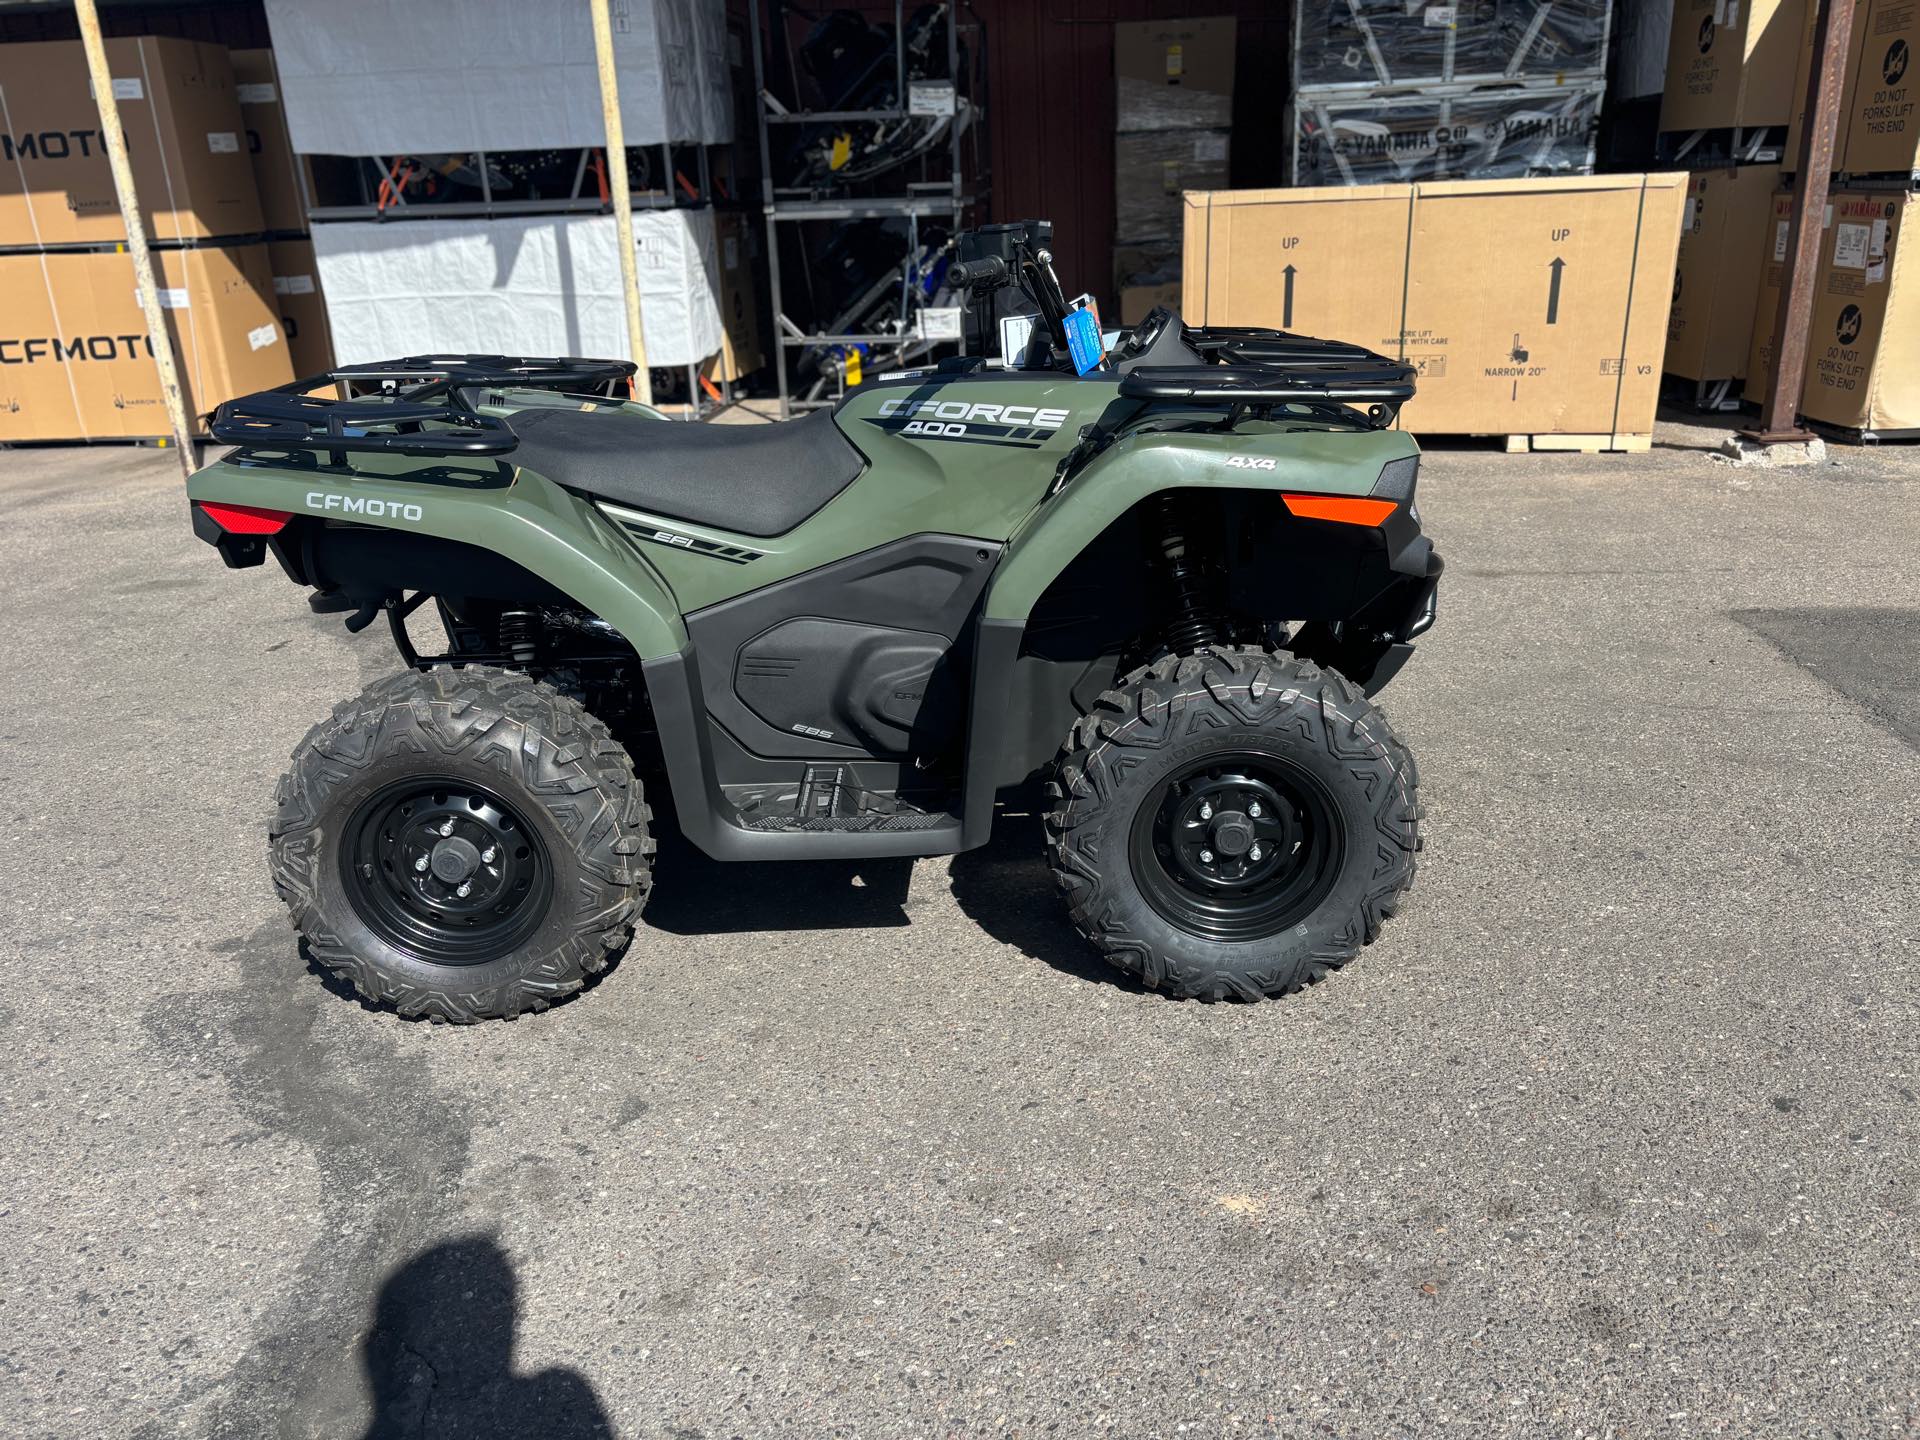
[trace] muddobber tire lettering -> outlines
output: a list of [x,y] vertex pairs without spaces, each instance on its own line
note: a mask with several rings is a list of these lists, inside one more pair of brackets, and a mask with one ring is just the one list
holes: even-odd
[[[273,882],[314,957],[368,1000],[412,1016],[462,1023],[537,1011],[578,990],[626,945],[650,889],[649,812],[629,756],[599,721],[574,700],[522,674],[477,666],[405,673],[377,682],[306,735],[280,783],[269,838]],[[552,893],[536,932],[510,953],[475,964],[437,964],[392,945],[363,920],[341,879],[340,850],[347,823],[368,796],[415,775],[465,780],[499,795],[528,826],[536,827],[551,865]]]
[[[1046,825],[1050,861],[1076,926],[1115,964],[1147,985],[1183,998],[1251,1000],[1290,993],[1340,967],[1375,939],[1414,879],[1418,836],[1417,772],[1411,753],[1360,689],[1336,673],[1284,654],[1217,646],[1190,656],[1168,657],[1134,672],[1076,723],[1057,761]],[[1234,752],[1262,751],[1299,768],[1331,798],[1344,838],[1344,855],[1324,900],[1279,933],[1224,943],[1178,927],[1150,903],[1129,861],[1129,831],[1141,806],[1154,803],[1166,779],[1211,747]]]

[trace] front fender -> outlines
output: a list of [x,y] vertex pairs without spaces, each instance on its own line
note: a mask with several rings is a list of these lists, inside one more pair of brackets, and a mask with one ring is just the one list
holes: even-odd
[[325,464],[318,455],[300,452],[268,458],[242,451],[193,475],[187,487],[190,500],[253,506],[289,512],[296,517],[339,520],[465,543],[510,559],[616,628],[643,660],[676,653],[687,645],[679,607],[668,584],[593,506],[536,474],[498,461],[437,466],[373,455],[348,468]]
[[1334,495],[1366,496],[1389,461],[1419,454],[1413,438],[1399,431],[1276,430],[1261,432],[1210,433],[1187,431],[1140,433],[1125,437],[1085,466],[1058,494],[1035,507],[1012,536],[986,596],[985,615],[994,620],[1025,621],[1047,587],[1085,547],[1135,504],[1162,491],[1185,489],[1284,491]]

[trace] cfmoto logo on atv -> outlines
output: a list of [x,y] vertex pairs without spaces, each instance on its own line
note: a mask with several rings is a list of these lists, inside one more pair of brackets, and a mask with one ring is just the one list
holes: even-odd
[[883,401],[876,412],[880,418],[919,417],[904,425],[897,433],[926,438],[956,438],[967,435],[969,423],[998,427],[1027,428],[1049,432],[1058,430],[1068,417],[1067,409],[954,401],[917,400],[901,398]]
[[318,511],[367,516],[373,518],[401,519],[414,522],[422,520],[424,511],[419,504],[315,491],[306,493],[305,502],[308,508]]

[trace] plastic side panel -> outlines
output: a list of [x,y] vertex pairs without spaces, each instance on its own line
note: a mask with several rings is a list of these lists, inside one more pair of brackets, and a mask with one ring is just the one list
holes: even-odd
[[[1387,461],[1419,453],[1413,439],[1402,432],[1275,432],[1217,435],[1184,433],[1140,435],[1122,442],[1074,477],[1060,495],[1037,508],[1013,538],[988,590],[985,613],[991,619],[1025,620],[1048,583],[1105,527],[1145,497],[1168,489],[1285,490],[1325,494],[1366,495]],[[1232,462],[1260,461],[1260,469]]]
[[598,511],[537,475],[495,463],[437,466],[373,455],[350,471],[318,464],[308,468],[237,458],[202,469],[187,484],[190,499],[244,504],[434,536],[474,545],[515,561],[617,628],[643,659],[678,652],[687,642],[678,606],[668,585]]

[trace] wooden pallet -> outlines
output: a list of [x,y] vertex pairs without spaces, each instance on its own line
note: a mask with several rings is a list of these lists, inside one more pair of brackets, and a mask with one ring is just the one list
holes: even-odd
[[1506,453],[1526,453],[1530,451],[1574,451],[1582,453],[1620,452],[1629,453],[1647,452],[1651,445],[1651,435],[1616,433],[1578,434],[1543,433],[1539,434],[1510,434],[1506,436]]

